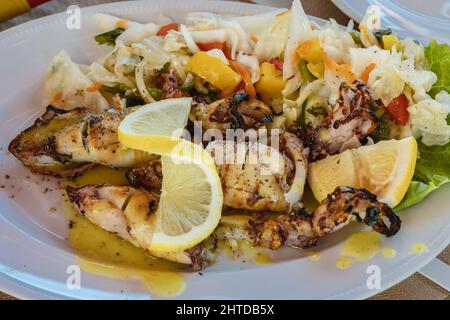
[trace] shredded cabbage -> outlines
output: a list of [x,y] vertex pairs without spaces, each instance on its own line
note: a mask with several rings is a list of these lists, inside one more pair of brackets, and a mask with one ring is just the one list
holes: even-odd
[[321,45],[325,53],[334,60],[338,64],[346,63],[350,61],[350,48],[355,46],[354,40],[351,35],[345,30],[337,24],[335,20],[329,21],[320,32],[320,37]]
[[404,56],[402,52],[397,52],[394,47],[387,60],[382,63],[377,64],[370,74],[368,83],[369,87],[372,91],[374,98],[382,100],[383,104],[387,106],[392,100],[402,94],[406,84],[414,91],[413,96],[414,101],[417,102],[429,98],[428,91],[430,91],[433,85],[437,80],[437,76],[431,71],[416,69],[413,56]]
[[252,83],[255,83],[259,80],[260,76],[260,71],[259,64],[258,60],[256,56],[248,55],[245,54],[241,52],[239,52],[237,56],[236,61],[249,69],[251,76]]
[[224,64],[229,65],[228,59],[226,57],[222,50],[218,49],[212,49],[206,52],[207,55],[217,58],[223,62]]
[[316,94],[323,97],[328,98],[330,93],[330,89],[327,85],[325,81],[322,79],[317,79],[303,86],[300,90],[299,96],[296,102],[298,106],[302,106],[306,101],[312,94]]
[[[221,42],[225,42],[231,50],[231,58],[235,59],[237,52],[251,53],[251,48],[247,34],[243,28],[238,22],[235,17],[230,17],[222,16],[211,13],[199,12],[189,14],[186,18],[186,29],[182,31],[190,34],[189,35],[196,43]],[[192,48],[189,45],[189,48],[192,52]],[[188,38],[187,33],[184,38]]]
[[168,52],[177,52],[182,50],[186,48],[187,49],[188,47],[184,37],[181,33],[174,30],[170,30],[165,37],[163,41],[163,50],[167,51]]
[[438,102],[450,113],[450,94],[443,90],[436,94],[435,99]]
[[361,75],[372,62],[376,66],[383,66],[387,62],[390,57],[390,52],[387,50],[383,50],[376,46],[368,48],[349,48],[352,71],[356,78],[360,79]]
[[139,42],[146,38],[150,36],[156,35],[160,27],[152,23],[146,24],[134,24],[126,29],[116,40],[116,43],[120,42],[125,45],[129,45],[133,43]]
[[101,83],[102,85],[113,86],[119,82],[115,74],[109,71],[103,66],[97,62],[93,62],[88,68],[85,73],[92,82],[97,83]]
[[122,27],[126,29],[134,25],[139,25],[139,23],[125,19],[124,19],[107,14],[103,13],[98,13],[93,15],[93,18],[96,25],[103,31],[108,31],[112,30],[116,28],[120,25]]
[[379,6],[375,5],[370,5],[367,9],[364,17],[361,22],[359,26],[361,33],[360,37],[362,44],[366,47],[370,47],[379,44],[377,39],[375,35],[374,36],[374,31],[381,28],[381,10]]
[[248,16],[238,16],[234,18],[241,26],[246,33],[250,35],[254,35],[258,37],[267,30],[268,26],[273,25],[274,21],[280,16],[282,16],[282,13],[289,13],[289,11],[283,8],[282,8],[260,14]]
[[287,42],[284,56],[283,77],[286,81],[299,74],[299,69],[297,56],[295,52],[298,47],[301,43],[314,37],[315,34],[312,29],[309,20],[306,15],[299,0],[294,0],[292,4]]
[[437,101],[430,98],[421,101],[416,104],[409,107],[408,109],[410,116],[411,129],[414,135],[417,139],[422,137],[422,143],[428,146],[437,145],[441,146],[450,142],[450,126],[447,124],[448,106],[445,106]]
[[415,61],[414,62],[415,67],[421,69],[425,69],[427,66],[427,64],[425,56],[425,49],[423,45],[416,41],[410,38],[408,38],[400,40],[400,46],[403,50],[404,56],[409,60]]
[[373,97],[376,99],[380,99],[386,107],[392,100],[401,95],[403,91],[405,86],[405,82],[403,80],[395,70],[395,67],[401,64],[402,54],[395,52],[390,55],[388,60],[382,64],[378,64],[372,71],[369,76],[368,83],[369,87],[372,91]]
[[268,61],[273,58],[277,58],[281,57],[286,45],[287,40],[290,17],[290,12],[286,11],[286,12],[276,17],[273,22],[269,27],[264,27],[262,33],[257,37],[257,41],[254,48],[253,53],[258,58],[260,62]]
[[62,51],[54,57],[47,71],[44,85],[45,99],[45,105],[52,104],[60,108],[69,110],[79,107],[83,107],[94,110],[105,110],[109,108],[109,104],[106,100],[97,90],[93,91],[86,90],[94,84],[81,70],[79,66],[72,61],[70,57],[65,51]]

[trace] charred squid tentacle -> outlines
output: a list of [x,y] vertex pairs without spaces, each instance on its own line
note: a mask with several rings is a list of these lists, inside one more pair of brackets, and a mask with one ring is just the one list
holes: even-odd
[[339,229],[355,219],[368,225],[376,232],[389,236],[395,235],[401,227],[401,220],[386,204],[378,202],[375,195],[364,189],[356,189],[348,187],[339,187],[322,201],[316,210],[310,215],[303,209],[288,215],[282,215],[276,218],[265,218],[261,215],[252,216],[248,222],[247,231],[249,238],[256,245],[269,248],[274,250],[284,246],[290,246],[302,248],[307,248],[316,245],[320,238]]
[[310,162],[317,161],[324,158],[328,155],[332,155],[338,153],[344,143],[355,137],[361,141],[369,135],[375,130],[377,125],[376,118],[370,108],[372,105],[376,104],[367,85],[361,81],[357,80],[350,85],[343,83],[340,88],[340,96],[330,114],[324,118],[322,123],[318,126],[308,130],[309,143],[311,151],[309,157]]

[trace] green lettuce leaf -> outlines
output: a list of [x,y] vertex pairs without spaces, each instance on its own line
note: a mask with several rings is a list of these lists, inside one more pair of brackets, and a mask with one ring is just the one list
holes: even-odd
[[395,210],[399,210],[404,209],[420,202],[430,193],[450,181],[450,143],[444,146],[427,146],[418,141],[419,159],[417,160],[415,172],[413,179],[405,196],[399,205],[395,207]]
[[431,70],[438,76],[438,80],[431,89],[430,94],[433,97],[442,90],[450,92],[450,46],[447,44],[438,44],[435,40],[431,40],[429,46],[425,48],[425,56],[429,66]]
[[427,184],[422,182],[416,181],[412,181],[405,196],[401,202],[395,207],[395,211],[405,209],[414,205],[420,202],[433,191],[437,189],[441,186],[450,181],[449,177],[437,176],[432,176],[431,180]]
[[116,29],[100,34],[96,36],[95,37],[96,42],[101,45],[104,45],[115,46],[115,43],[116,39],[126,30],[123,28],[116,28]]
[[[446,183],[450,181],[450,143],[444,146],[427,146],[418,141],[419,153],[419,158],[417,162],[414,177],[404,198],[400,204],[394,210],[399,210],[407,208],[422,201],[426,196]],[[429,46],[425,48],[425,56],[431,70],[437,75],[438,79],[429,93],[433,97],[442,90],[450,92],[450,46],[447,44],[438,44],[435,40],[431,40]],[[449,122],[450,116],[447,120]]]

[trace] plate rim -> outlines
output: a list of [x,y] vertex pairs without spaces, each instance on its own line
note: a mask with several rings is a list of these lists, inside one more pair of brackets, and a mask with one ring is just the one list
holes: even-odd
[[[450,38],[444,36],[450,31],[450,27],[446,28],[445,27],[448,23],[445,19],[438,17],[434,18],[429,15],[420,12],[406,9],[391,1],[389,1],[393,7],[393,11],[400,10],[405,13],[408,13],[412,16],[409,18],[416,18],[421,20],[415,22],[412,29],[416,29],[416,31],[408,30],[404,27],[400,25],[391,17],[387,15],[382,19],[388,23],[387,27],[394,29],[397,34],[407,37],[413,37],[421,42],[428,43],[429,40],[433,38],[441,42],[449,42]],[[355,6],[351,5],[352,0],[331,0],[334,5],[345,14],[358,23],[361,21],[365,14],[365,12],[361,12],[357,9],[361,5]],[[376,5],[378,1],[364,0],[365,5]],[[435,33],[433,34],[433,29],[426,30],[437,25],[441,28],[434,29]],[[426,31],[427,35],[422,34]],[[385,6],[381,2],[380,5]]]

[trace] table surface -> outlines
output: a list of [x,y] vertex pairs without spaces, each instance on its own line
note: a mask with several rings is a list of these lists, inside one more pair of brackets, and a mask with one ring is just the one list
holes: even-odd
[[[449,299],[449,292],[435,283],[418,273],[416,273],[393,287],[371,298],[372,299],[388,299],[392,300],[413,299],[434,299],[438,300]],[[101,3],[115,2],[120,0],[54,0],[33,9],[28,13],[14,18],[8,21],[0,23],[0,31],[36,18],[64,11],[69,5],[76,4],[81,7],[93,5]],[[338,23],[346,25],[349,18],[328,0],[301,0],[305,10],[308,14],[326,19],[331,18],[335,19]],[[450,245],[437,257],[447,264],[450,264]],[[4,293],[0,292],[0,300],[15,299]],[[258,2],[271,3],[276,4],[278,0],[266,0]],[[252,2],[248,0],[241,2]]]

